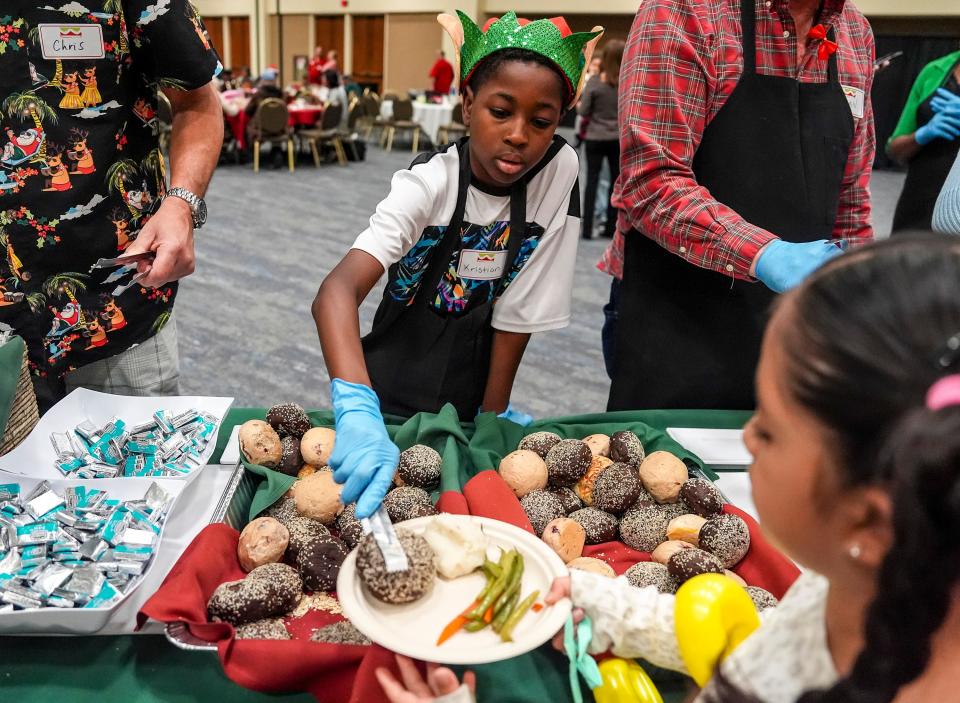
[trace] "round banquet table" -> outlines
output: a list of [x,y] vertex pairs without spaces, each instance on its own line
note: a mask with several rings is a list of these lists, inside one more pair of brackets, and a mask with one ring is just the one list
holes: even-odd
[[[303,693],[267,694],[243,688],[227,679],[216,656],[208,652],[188,652],[177,649],[156,634],[69,637],[0,637],[0,688],[3,700],[37,703],[98,703],[135,700],[141,703],[187,703],[200,700],[226,700],[245,703],[307,703],[315,699]],[[546,646],[521,657],[475,668],[480,682],[479,703],[536,703],[545,700],[572,703],[566,680],[566,667],[563,658]],[[630,417],[659,429],[671,427],[741,428],[751,413],[732,411],[650,411],[631,412]],[[263,419],[264,408],[232,408],[222,423],[211,464],[219,462],[234,427],[249,419]],[[686,698],[687,684],[677,677],[659,686],[665,703],[679,703]],[[7,420],[0,415],[0,434]],[[574,423],[582,418],[567,418]]]
[[[433,143],[437,145],[439,129],[451,122],[453,110],[453,103],[445,102],[440,104],[413,102],[413,120],[419,123],[424,133],[428,135]],[[386,120],[393,119],[393,101],[386,100],[381,103],[381,117]]]
[[290,126],[295,127],[313,127],[320,119],[323,113],[323,107],[311,105],[307,106],[300,106],[288,105],[289,119]]

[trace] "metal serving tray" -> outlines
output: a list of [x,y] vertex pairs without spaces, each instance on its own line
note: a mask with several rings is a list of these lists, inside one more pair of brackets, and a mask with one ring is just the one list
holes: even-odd
[[[223,523],[240,531],[246,524],[250,508],[257,485],[263,479],[246,471],[242,462],[238,462],[210,520],[210,524]],[[185,622],[167,623],[164,631],[167,640],[177,648],[187,651],[217,652],[217,645],[194,636]]]

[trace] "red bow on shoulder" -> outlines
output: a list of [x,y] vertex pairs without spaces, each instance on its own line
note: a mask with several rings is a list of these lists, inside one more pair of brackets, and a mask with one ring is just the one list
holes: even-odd
[[817,24],[809,31],[807,37],[812,40],[821,40],[818,50],[818,56],[820,60],[826,60],[837,51],[838,45],[836,42],[832,41],[827,38],[827,28],[822,24]]

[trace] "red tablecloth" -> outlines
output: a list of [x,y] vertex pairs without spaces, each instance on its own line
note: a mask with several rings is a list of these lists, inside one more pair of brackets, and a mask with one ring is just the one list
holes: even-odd
[[225,114],[225,120],[233,137],[237,143],[239,149],[246,149],[246,130],[250,117],[242,110],[235,115],[230,116]]
[[294,107],[288,106],[289,116],[289,124],[293,127],[312,127],[318,122],[323,113],[323,108],[319,106],[301,107]]
[[[226,525],[218,524],[206,527],[185,551],[160,588],[144,606],[137,619],[142,624],[148,617],[161,622],[187,622],[194,635],[216,644],[224,672],[232,681],[249,688],[265,692],[308,691],[324,703],[372,703],[385,700],[373,673],[377,667],[394,668],[392,655],[378,646],[364,647],[313,643],[302,639],[286,641],[235,640],[232,625],[208,622],[206,604],[214,589],[221,583],[244,577],[236,556],[239,533]],[[533,531],[518,501],[496,471],[484,471],[469,481],[461,494],[450,490],[441,496],[437,507],[445,512],[476,515],[501,520]],[[735,570],[749,583],[762,586],[779,598],[798,575],[797,568],[764,540],[755,521],[747,515],[728,505],[728,511],[742,516],[749,525],[753,542],[749,554]],[[618,541],[588,547],[585,554],[608,561],[619,574],[638,561],[649,560],[649,554],[633,551]],[[289,627],[301,636],[342,616],[313,612]]]

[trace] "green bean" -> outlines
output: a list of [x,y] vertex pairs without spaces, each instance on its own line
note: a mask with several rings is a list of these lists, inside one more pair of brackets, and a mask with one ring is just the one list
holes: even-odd
[[488,559],[483,564],[481,568],[488,577],[494,579],[500,576],[502,572],[501,567]]
[[502,571],[501,575],[486,592],[483,596],[480,603],[469,613],[467,617],[472,620],[482,619],[484,614],[496,601],[502,593],[506,586],[507,582],[515,556],[514,552],[508,552],[502,557],[501,567]]
[[512,641],[512,632],[515,627],[524,616],[539,596],[539,591],[534,591],[522,601],[508,618],[501,630],[500,635],[502,641],[508,642]]
[[518,555],[514,562],[513,569],[506,587],[494,606],[495,613],[499,613],[514,592],[518,592],[520,589],[524,568],[524,562],[522,556]]
[[472,620],[465,625],[465,629],[469,632],[477,632],[487,627],[487,623],[486,623],[482,619],[478,620]]
[[519,589],[515,589],[499,612],[496,615],[492,624],[492,627],[495,632],[500,633],[504,625],[513,611],[519,598]]

